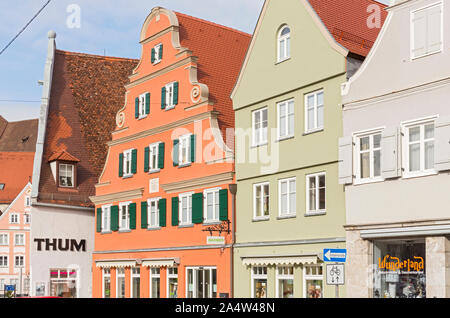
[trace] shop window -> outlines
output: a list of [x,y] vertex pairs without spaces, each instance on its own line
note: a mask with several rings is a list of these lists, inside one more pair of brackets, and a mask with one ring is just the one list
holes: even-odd
[[252,296],[255,298],[267,298],[267,267],[252,267]]
[[375,266],[373,290],[373,298],[426,298],[426,275],[425,240],[393,240],[391,241],[374,241],[374,262]]
[[71,298],[77,298],[77,275],[76,270],[70,269],[50,269],[50,296],[54,297]]
[[111,272],[109,268],[105,268],[104,270],[103,268],[103,298],[111,298]]
[[167,293],[168,293],[167,297],[170,298],[178,298],[178,268],[176,267],[169,267],[167,270]]
[[140,298],[140,268],[136,268],[136,267],[131,269],[131,297],[134,298]]
[[160,268],[151,268],[150,271],[150,297],[153,298],[160,298]]
[[186,298],[217,298],[217,272],[216,268],[212,267],[199,267],[197,268],[187,268],[187,283]]
[[116,297],[119,298],[125,298],[125,269],[123,268],[117,268],[116,271]]
[[321,265],[306,265],[304,268],[304,294],[305,298],[323,298],[323,270]]
[[278,267],[277,268],[277,298],[293,298],[294,296],[294,267],[292,266],[280,266]]

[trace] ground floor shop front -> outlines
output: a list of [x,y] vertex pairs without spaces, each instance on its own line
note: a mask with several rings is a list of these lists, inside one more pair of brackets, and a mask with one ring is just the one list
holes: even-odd
[[450,229],[450,225],[423,225],[398,228],[394,226],[382,228],[347,228],[348,272],[346,284],[348,296],[354,298],[439,298],[450,297],[450,234],[445,234]]
[[231,293],[231,275],[230,271],[231,263],[231,247],[200,247],[196,249],[177,249],[153,251],[127,251],[110,253],[102,252],[94,253],[93,262],[93,297],[100,298],[207,298],[230,297]]
[[323,248],[345,248],[345,241],[339,242],[331,241],[325,244],[322,240],[314,243],[276,242],[238,244],[234,249],[234,289],[235,297],[242,298],[324,298],[345,297],[345,286],[341,284],[336,291],[336,286],[327,284],[327,264],[323,262]]

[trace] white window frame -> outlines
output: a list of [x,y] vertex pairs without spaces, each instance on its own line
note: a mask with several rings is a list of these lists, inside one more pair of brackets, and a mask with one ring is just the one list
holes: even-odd
[[[129,207],[132,202],[130,201],[128,202],[123,202],[119,204],[119,231],[129,231],[130,229],[130,212]],[[123,212],[122,207],[123,207],[126,206],[126,219],[127,225],[126,227],[122,227],[122,220]]]
[[[116,298],[119,298],[119,289],[120,287],[118,281],[119,283],[119,278],[121,278],[123,277],[125,285],[126,288],[126,280],[125,282],[126,277],[125,272],[125,268],[119,267],[121,268],[116,268],[116,283],[115,281],[116,289]],[[123,274],[118,272],[122,271],[123,269]],[[125,299],[125,295],[124,293],[124,297]],[[124,292],[125,294],[125,291]]]
[[[277,40],[277,63],[280,63],[287,60],[291,57],[290,51],[291,45],[291,33],[292,31],[289,25],[283,25],[280,29],[278,33]],[[285,55],[281,57],[281,52],[280,48],[283,41],[285,43],[283,43]],[[285,35],[281,35],[282,33],[287,27],[289,29],[289,33]],[[288,44],[289,41],[289,46]]]
[[212,298],[213,292],[214,294],[212,279],[213,270],[217,271],[216,272],[216,290],[215,292],[217,296],[218,292],[217,294],[218,287],[217,289],[218,282],[217,267],[215,266],[207,266],[195,267],[190,266],[192,267],[186,267],[185,270],[185,285],[186,283],[185,290],[185,298],[188,298],[189,287],[188,284],[189,284],[188,277],[188,270],[192,270],[193,272],[193,295],[192,299],[198,299],[197,290],[197,282],[198,272],[201,270],[209,270],[210,280],[209,279],[210,285],[207,292],[208,292],[208,297],[203,297],[206,298]]
[[[220,200],[219,191],[222,189],[219,187],[215,188],[213,188],[204,190],[203,194],[204,198],[203,203],[204,205],[203,209],[204,215],[203,214],[204,219],[204,223],[213,223],[220,222]],[[208,194],[213,194],[213,211],[214,217],[211,219],[208,218],[208,201],[207,203]],[[216,201],[216,197],[218,201],[217,203]],[[217,207],[217,211],[214,211],[216,209]]]
[[[280,298],[279,289],[280,284],[280,280],[290,280],[294,281],[295,279],[295,270],[294,265],[278,265],[280,266],[276,266],[276,298]],[[278,270],[282,268],[284,269],[288,268],[292,268],[292,274],[284,274],[286,273],[280,274]],[[295,282],[294,284],[293,283],[295,289]]]
[[[327,192],[326,183],[326,172],[321,172],[317,173],[306,175],[306,214],[309,215],[316,215],[325,214],[326,212],[326,197],[327,199],[326,190]],[[310,193],[310,178],[315,178],[316,186],[314,190],[315,190],[316,194],[316,210],[311,210],[309,197]],[[319,207],[320,201],[319,192],[320,194],[319,180],[321,176],[325,177],[325,209],[320,209]]]
[[12,213],[10,214],[9,223],[12,224],[20,224],[20,217],[18,213]]
[[[179,141],[178,146],[178,163],[180,167],[192,164],[191,159],[191,139],[192,133],[188,133],[190,134],[183,135],[178,138]],[[186,161],[182,160],[183,155],[183,151],[186,151]]]
[[162,43],[158,44],[154,46],[154,51],[155,53],[153,65],[155,65],[161,62],[163,60],[159,58],[159,52],[162,46]]
[[111,209],[112,205],[109,204],[101,207],[102,211],[102,218],[101,220],[102,232],[110,232],[111,230]]
[[[382,169],[380,161],[380,176],[374,176],[374,152],[379,150],[382,157],[382,144],[383,132],[386,127],[382,127],[374,129],[363,131],[353,133],[353,141],[355,149],[354,153],[353,158],[354,165],[353,172],[356,177],[355,180],[355,185],[376,182],[380,182],[385,180],[382,176]],[[370,178],[361,178],[361,152],[360,147],[361,145],[360,140],[366,137],[370,137],[370,149],[363,152],[370,152]],[[374,135],[381,135],[380,148],[374,148]],[[381,161],[381,156],[379,160]]]
[[[75,165],[71,164],[63,163],[59,163],[58,166],[58,186],[62,188],[73,188],[75,187],[74,178]],[[71,175],[69,176],[62,176],[68,178],[69,177],[71,178],[72,186],[62,185],[60,179],[62,177],[61,171],[62,173],[62,167],[63,165],[66,169],[67,172],[68,167],[71,167]]]
[[[161,268],[157,267],[152,267],[154,268],[149,268],[149,298],[153,298],[152,295],[152,287],[153,289],[152,282],[152,278],[159,278],[160,291],[159,292],[160,294],[158,298],[161,298]],[[159,269],[159,273],[158,274],[154,274],[152,271],[154,270],[152,269]]]
[[[277,132],[278,141],[291,138],[295,136],[295,99],[293,98],[291,99],[277,103],[277,112],[278,114],[277,119],[278,123]],[[282,106],[285,106],[286,111],[284,120],[285,124],[285,128],[286,130],[285,135],[281,136],[281,112],[280,110]],[[289,106],[292,102],[293,106],[292,109],[292,113],[289,112]],[[291,115],[293,119],[292,122],[292,127],[290,127],[289,123],[291,122],[290,119]]]
[[[25,234],[23,233],[14,233],[14,245],[17,246],[25,246]],[[18,239],[18,237],[21,237],[21,239]]]
[[[410,54],[411,60],[415,60],[424,57],[443,52],[444,44],[444,7],[443,0],[435,3],[419,8],[410,12]],[[414,56],[415,40],[415,35],[414,20],[415,14],[419,13],[420,11],[424,11],[429,10],[437,6],[441,6],[441,46],[439,50],[428,52],[422,55]],[[425,41],[428,41],[428,35],[427,33]]]
[[175,107],[174,100],[174,86],[175,82],[172,82],[165,85],[166,92],[165,105],[165,110],[173,109]]
[[26,207],[30,207],[31,205],[31,198],[30,196],[26,196],[24,202],[24,206]]
[[[313,133],[316,132],[324,130],[325,122],[325,98],[324,89],[320,89],[313,92],[304,95],[304,112],[305,120],[304,124],[305,124],[304,130],[305,134]],[[314,107],[313,105],[314,113],[314,123],[313,128],[309,128],[308,107],[309,109],[308,100],[309,96],[314,96]],[[318,95],[322,93],[323,97],[323,105],[319,105],[323,107],[323,121],[322,126],[319,126],[318,119]]]
[[[105,298],[105,278],[109,278],[110,282],[110,289],[111,287],[111,268],[103,268],[102,271],[102,298]],[[111,289],[110,291],[110,299],[111,297]],[[106,272],[107,271],[109,272]]]
[[[132,151],[135,149],[128,149],[123,152],[123,178],[130,177],[133,175],[132,170]],[[127,172],[127,167],[129,168],[129,172]],[[129,166],[126,164],[129,163]]]
[[[268,298],[268,291],[269,287],[268,278],[268,270],[269,270],[268,266],[253,266],[249,269],[251,270],[251,298],[256,298],[255,291],[255,280],[258,279],[265,279],[266,281],[266,294],[264,298]],[[264,267],[265,269],[266,274],[262,273],[263,274],[259,273],[255,274],[255,269],[260,269],[264,272]]]
[[[266,220],[270,219],[270,182],[264,182],[262,183],[258,183],[253,185],[253,220]],[[264,197],[268,196],[269,199],[269,215],[265,216],[265,215],[258,216],[257,213],[257,206],[255,205],[259,204],[261,213],[264,214]],[[257,188],[261,186],[261,193],[262,195],[257,204],[256,199]],[[265,185],[269,187],[269,191],[268,195],[267,195],[264,192]]]
[[[153,173],[158,172],[161,170],[158,168],[159,152],[159,146],[160,142],[156,143],[154,143],[149,145],[149,173]],[[154,162],[152,162],[152,157],[154,157]],[[151,164],[153,163],[154,165]]]
[[[133,296],[133,278],[139,278],[140,281],[141,279],[141,271],[140,267],[131,267],[130,270],[130,298],[138,298]],[[136,269],[139,270],[139,274],[134,273],[135,268]],[[141,298],[141,296],[140,294],[139,298]],[[140,292],[138,293],[141,294]]]
[[9,246],[9,233],[0,233],[0,237],[6,238],[6,242],[7,243],[3,242],[3,239],[0,241],[0,243],[1,241],[0,246]]
[[[160,228],[159,209],[159,202],[161,198],[160,197],[158,198],[152,198],[147,200],[147,225],[149,229],[155,229]],[[154,201],[156,209],[156,219],[155,223],[157,224],[151,224],[151,205]]]
[[[0,263],[0,268],[8,268],[9,266],[9,256],[7,255],[0,255],[1,262]],[[6,259],[6,263],[5,261]]]
[[[402,140],[402,165],[404,169],[402,177],[406,179],[410,178],[433,175],[437,174],[437,172],[434,168],[428,169],[424,169],[425,163],[425,155],[424,144],[429,141],[434,140],[434,145],[436,148],[435,129],[434,130],[434,137],[430,139],[424,139],[424,132],[425,134],[424,128],[426,125],[433,124],[435,125],[435,122],[438,117],[437,115],[410,121],[406,121],[401,123]],[[420,170],[411,172],[409,170],[409,129],[420,126]]]
[[[252,146],[255,147],[266,145],[268,143],[268,120],[269,122],[268,114],[268,107],[265,107],[252,111]],[[260,120],[259,124],[260,126],[258,130],[256,128],[256,121],[255,123],[257,113],[261,114],[260,115]],[[263,115],[265,111],[267,114],[267,123],[266,121],[265,123],[263,119]],[[258,136],[259,137],[259,141],[257,142],[256,137]],[[265,124],[267,126],[263,127],[264,122]],[[264,135],[264,131],[265,129],[266,133]]]
[[[25,255],[14,255],[14,268],[24,268],[25,266]],[[19,264],[17,264],[17,260],[19,259]]]
[[25,213],[24,216],[24,224],[31,224],[31,214],[29,213]]
[[[303,298],[307,298],[307,286],[306,284],[307,280],[321,280],[322,282],[322,293],[321,298],[325,297],[324,296],[324,287],[325,289],[324,282],[324,270],[323,265],[307,265],[303,266]],[[318,268],[320,267],[322,271],[322,275],[316,274],[317,275],[309,274],[307,275],[306,271],[307,267],[314,267]]]
[[[192,196],[195,192],[187,192],[189,193],[184,193],[179,195],[179,225],[182,226],[189,226],[193,224],[192,221]],[[187,198],[188,209],[187,222],[182,222],[182,214],[183,206],[182,201],[183,203],[183,198]]]
[[[281,179],[279,180],[278,185],[278,216],[282,218],[285,217],[289,217],[294,216],[296,215],[297,195],[297,186],[296,177],[290,177],[292,178]],[[287,213],[282,214],[282,210],[281,208],[282,206],[281,201],[282,203],[282,198],[281,187],[283,182],[287,182],[288,187],[287,188]],[[290,205],[291,186],[290,185],[292,181],[295,181],[295,205],[292,211],[292,207]]]
[[[179,281],[178,274],[178,267],[167,267],[167,269],[166,274],[167,272],[166,278],[167,276],[166,283],[166,297],[168,298],[170,297],[169,292],[169,279],[172,278],[176,278],[177,280],[177,285]],[[169,271],[172,269],[177,269],[177,274],[174,274]],[[179,295],[179,290],[177,287],[177,298]],[[178,284],[177,286],[179,286]]]
[[148,114],[146,114],[146,104],[147,92],[142,94],[137,98],[139,98],[138,119],[141,119],[147,117]]

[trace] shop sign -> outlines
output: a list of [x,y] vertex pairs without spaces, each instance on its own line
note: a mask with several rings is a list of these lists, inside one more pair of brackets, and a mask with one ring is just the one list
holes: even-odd
[[385,270],[391,272],[412,273],[414,272],[419,273],[423,273],[424,267],[424,259],[421,257],[414,256],[413,259],[409,259],[401,260],[399,258],[388,255],[383,258],[380,257],[378,260],[378,264],[379,270]]
[[37,251],[42,251],[44,247],[46,251],[69,251],[86,252],[86,240],[82,240],[78,241],[74,239],[50,239],[46,238],[46,239],[37,238],[33,240],[37,245]]
[[207,239],[207,245],[225,245],[225,237],[217,236],[208,236]]

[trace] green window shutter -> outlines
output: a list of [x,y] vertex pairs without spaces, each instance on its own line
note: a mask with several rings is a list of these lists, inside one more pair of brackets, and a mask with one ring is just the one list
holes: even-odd
[[178,215],[179,204],[179,200],[178,197],[172,197],[172,226],[178,226],[179,222]]
[[190,157],[191,155],[191,163],[193,163],[195,162],[196,148],[196,135],[194,134],[190,136],[191,140],[190,142],[191,144],[190,150],[191,152]]
[[153,64],[155,61],[155,52],[156,54],[155,48],[152,48],[151,53],[151,63]]
[[119,177],[123,177],[123,165],[124,157],[123,153],[120,153],[119,156]]
[[137,119],[139,116],[139,97],[136,97],[135,100],[135,118]]
[[203,223],[203,193],[196,193],[192,195],[192,222],[195,224],[199,224]]
[[159,202],[159,221],[160,227],[166,227],[166,216],[167,204],[167,200],[165,199],[160,199]]
[[173,141],[173,166],[175,167],[179,165],[179,140],[177,139]]
[[130,229],[134,230],[135,228],[136,230],[136,203],[132,203],[129,205],[130,223]]
[[161,94],[161,109],[165,109],[166,105],[166,87],[162,87]]
[[179,87],[179,83],[177,82],[176,82],[174,84],[173,104],[176,105],[178,105]]
[[148,205],[147,201],[142,201],[141,204],[141,228],[143,229],[147,229],[148,225]]
[[145,98],[145,112],[146,114],[150,114],[150,93],[146,93]]
[[163,46],[161,43],[159,51],[159,60],[162,60],[163,54]]
[[223,189],[219,191],[219,210],[220,220],[223,221],[227,221],[228,219],[228,191],[227,189]]
[[158,146],[159,147],[158,152],[158,168],[160,169],[164,169],[165,151],[165,143],[161,142]]
[[118,231],[119,227],[119,207],[117,206],[112,206],[111,209],[111,231]]
[[149,172],[149,164],[150,148],[148,147],[146,147],[144,151],[145,155],[144,156],[144,172]]
[[132,174],[136,174],[137,172],[137,149],[133,149],[132,152],[132,161],[131,170]]
[[99,234],[102,230],[102,221],[101,223],[102,219],[102,210],[101,208],[97,208],[97,231]]

